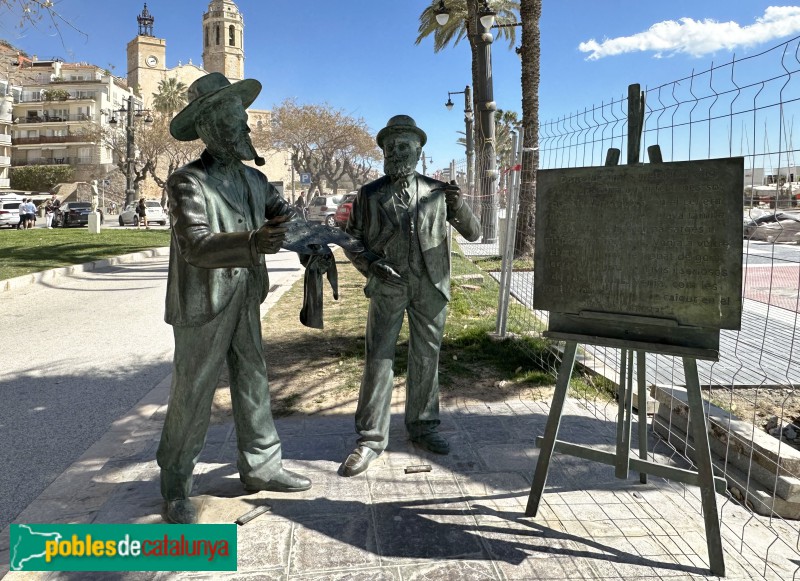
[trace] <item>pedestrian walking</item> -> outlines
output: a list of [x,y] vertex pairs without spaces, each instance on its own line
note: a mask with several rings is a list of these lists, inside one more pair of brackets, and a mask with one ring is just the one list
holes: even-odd
[[23,229],[32,229],[35,224],[35,216],[36,208],[33,203],[31,198],[29,198],[24,200],[22,205],[20,207],[20,218],[22,223],[24,217],[24,222]]
[[303,217],[306,217],[305,209],[306,207],[306,203],[304,197],[304,191],[301,191],[300,194],[295,202],[295,206]]
[[147,222],[147,214],[146,209],[145,198],[141,198],[137,207],[136,212],[139,218],[137,225],[137,229],[141,227],[142,223],[146,229],[149,229]]
[[52,225],[56,210],[57,210],[60,205],[54,193],[51,198],[47,200],[45,205],[45,209],[46,229],[52,229]]

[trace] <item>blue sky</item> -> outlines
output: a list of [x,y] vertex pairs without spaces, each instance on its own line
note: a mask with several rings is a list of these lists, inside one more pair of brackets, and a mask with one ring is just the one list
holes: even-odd
[[[254,107],[268,109],[292,96],[301,102],[326,103],[364,119],[376,133],[393,114],[410,113],[430,136],[426,151],[437,168],[464,157],[463,149],[454,142],[463,128],[462,95],[455,95],[453,111],[444,109],[448,91],[458,91],[471,82],[469,49],[465,41],[435,55],[431,38],[415,46],[419,14],[430,0],[352,0],[345,2],[303,0],[280,2],[265,0],[237,0],[245,20],[246,76],[260,80],[265,87]],[[800,33],[800,7],[762,0],[720,0],[655,2],[651,0],[544,0],[541,24],[542,53],[540,99],[540,118],[546,121],[625,94],[630,82],[652,87],[687,75],[694,69],[706,69],[712,63],[756,53]],[[0,37],[41,58],[59,56],[69,61],[86,61],[102,66],[114,65],[116,75],[126,73],[125,46],[137,33],[136,17],[144,4],[139,0],[118,0],[102,3],[95,0],[56,0],[57,10],[88,38],[61,24],[61,39],[46,27],[21,31],[8,27],[9,17],[0,13]],[[201,18],[209,3],[203,0],[150,0],[147,5],[155,17],[155,35],[167,40],[167,66],[175,66],[179,61],[201,63]],[[494,95],[499,108],[521,111],[520,60],[506,42],[498,38],[493,49]]]

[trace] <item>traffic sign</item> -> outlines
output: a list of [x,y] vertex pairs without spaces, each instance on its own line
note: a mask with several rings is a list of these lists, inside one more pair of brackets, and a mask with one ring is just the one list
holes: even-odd
[[300,173],[300,183],[303,184],[311,184],[311,174],[309,173]]

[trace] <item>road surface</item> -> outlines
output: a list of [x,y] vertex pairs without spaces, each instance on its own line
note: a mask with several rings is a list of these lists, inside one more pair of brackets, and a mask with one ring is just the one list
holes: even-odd
[[[39,284],[0,294],[0,324],[3,334],[0,376],[0,531],[4,528],[59,475],[107,431],[112,423],[126,412],[171,372],[173,340],[171,328],[163,320],[168,257],[164,256],[60,278],[49,284]],[[302,270],[296,254],[282,251],[267,258],[272,286],[290,280]]]

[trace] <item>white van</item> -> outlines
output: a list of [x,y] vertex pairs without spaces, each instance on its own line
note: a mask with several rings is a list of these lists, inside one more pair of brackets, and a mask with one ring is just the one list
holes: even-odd
[[19,211],[19,207],[24,197],[18,194],[11,192],[6,193],[0,193],[0,227],[5,227],[16,228],[19,224],[20,220]]

